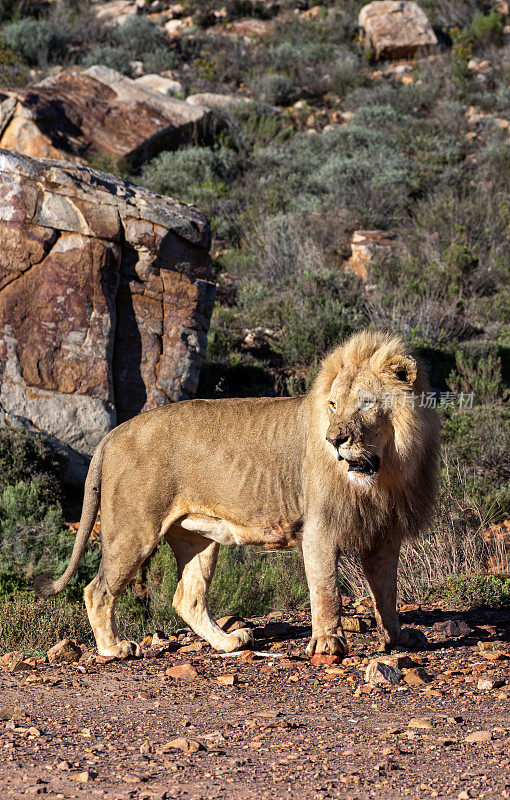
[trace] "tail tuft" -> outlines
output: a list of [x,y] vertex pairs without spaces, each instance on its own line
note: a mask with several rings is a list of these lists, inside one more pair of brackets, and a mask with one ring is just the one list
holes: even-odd
[[38,596],[44,599],[47,599],[55,596],[58,592],[55,586],[55,582],[48,574],[41,574],[34,579],[34,590]]

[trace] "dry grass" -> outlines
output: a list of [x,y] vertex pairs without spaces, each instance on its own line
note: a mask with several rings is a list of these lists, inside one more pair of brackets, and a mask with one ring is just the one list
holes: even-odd
[[[464,575],[484,575],[489,557],[502,557],[505,545],[500,541],[486,542],[482,534],[491,520],[481,511],[469,494],[467,470],[459,465],[453,470],[445,462],[441,495],[434,521],[430,528],[416,541],[405,542],[401,551],[398,576],[398,598],[404,602],[423,602],[436,587],[447,584],[451,579]],[[343,553],[339,562],[340,579],[346,592],[356,598],[369,595],[369,589],[361,568],[359,556],[349,553]]]

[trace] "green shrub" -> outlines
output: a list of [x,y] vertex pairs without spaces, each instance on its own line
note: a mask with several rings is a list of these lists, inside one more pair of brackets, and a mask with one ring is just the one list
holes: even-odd
[[492,404],[501,402],[509,395],[503,385],[501,358],[490,353],[486,356],[478,358],[476,364],[465,352],[456,351],[456,368],[450,375],[448,381],[451,390],[458,394],[465,394],[474,393],[477,405],[482,404]]
[[483,606],[483,605],[494,606],[510,603],[510,579],[500,579],[494,576],[486,575],[474,575],[468,574],[453,576],[445,581],[434,586],[431,592],[432,596],[446,599],[458,605]]
[[223,146],[212,149],[207,147],[191,146],[172,152],[163,152],[142,169],[141,183],[157,193],[177,197],[186,202],[196,202],[201,191],[209,189],[216,192],[222,192],[228,183],[234,179],[240,168],[239,158],[235,152]]
[[85,68],[94,65],[102,65],[118,71],[130,77],[133,77],[133,69],[131,64],[132,58],[128,52],[110,45],[96,45],[89,50],[82,58],[82,63]]
[[355,330],[362,327],[364,320],[363,309],[357,281],[349,275],[328,271],[321,271],[316,273],[305,273],[302,278],[293,285],[290,297],[282,299],[277,311],[277,318],[282,330],[278,346],[289,364],[315,366],[331,347]]
[[[59,576],[64,570],[73,548],[73,538],[64,522],[62,508],[60,504],[60,484],[63,478],[65,463],[62,457],[54,453],[44,438],[22,429],[0,429],[0,595],[31,586],[34,574],[46,571]],[[80,589],[72,588],[71,593],[80,592],[84,582],[89,581],[97,568],[99,552],[97,547],[89,545],[80,565],[74,587],[79,583]]]
[[27,70],[25,62],[0,40],[0,86],[12,87],[24,83],[27,77]]
[[149,50],[144,53],[142,57],[145,72],[150,73],[160,73],[166,70],[176,69],[180,63],[178,54],[167,46],[159,46],[153,50]]
[[23,58],[31,66],[45,66],[50,60],[50,54],[55,45],[55,34],[47,22],[29,17],[5,25],[1,31],[7,44],[12,51]]
[[[30,588],[35,575],[40,572],[48,572],[59,576],[63,572],[70,558],[74,541],[64,522],[62,509],[59,503],[48,503],[45,493],[36,480],[29,482],[19,482],[4,488],[0,495],[0,595],[14,591],[19,588]],[[98,548],[90,545],[80,564],[74,586],[79,583],[79,588],[70,591],[80,594],[84,582],[89,582],[97,568],[99,560]]]
[[254,88],[257,93],[260,100],[271,105],[280,106],[286,106],[291,104],[297,97],[297,91],[292,79],[285,75],[274,73],[269,73],[257,78]]
[[143,60],[146,53],[153,53],[157,50],[166,46],[166,41],[164,36],[155,23],[143,16],[136,15],[128,16],[124,23],[117,26],[114,36],[117,45],[124,50],[131,60]]
[[492,11],[488,14],[484,14],[480,12],[476,13],[470,25],[470,32],[476,44],[486,46],[489,44],[501,45],[503,40],[503,32],[504,24],[502,15],[496,11]]
[[21,428],[14,429],[0,428],[0,491],[22,481],[37,484],[39,495],[44,502],[52,503],[60,499],[60,487],[64,474],[66,463],[64,457],[53,450],[45,438]]

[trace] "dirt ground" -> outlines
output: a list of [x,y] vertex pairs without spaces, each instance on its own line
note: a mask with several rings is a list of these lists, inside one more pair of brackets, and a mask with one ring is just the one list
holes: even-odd
[[[341,664],[311,664],[304,654],[310,623],[306,612],[253,620],[258,637],[255,650],[264,655],[221,657],[190,633],[181,633],[177,640],[145,651],[144,659],[123,662],[99,659],[87,650],[78,663],[52,665],[43,663],[0,669],[0,781],[2,799],[43,794],[50,798],[90,798],[146,800],[216,798],[347,798],[510,798],[510,644],[510,622],[507,611],[452,612],[436,606],[403,610],[403,623],[420,628],[429,637],[429,646],[420,653],[395,653],[386,660],[403,673],[395,685],[372,686],[364,680],[368,660],[377,657],[375,631],[348,634],[351,656]],[[183,663],[192,665],[189,678],[173,677],[168,671]],[[351,618],[371,625],[370,613],[360,608]]]

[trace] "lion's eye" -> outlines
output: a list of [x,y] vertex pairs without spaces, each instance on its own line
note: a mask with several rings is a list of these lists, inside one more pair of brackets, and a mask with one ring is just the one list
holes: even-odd
[[376,399],[374,395],[368,392],[363,392],[365,393],[360,394],[358,401],[358,410],[368,410],[374,407],[376,402]]
[[329,401],[329,406],[330,410],[335,411],[336,409],[336,405],[335,401]]

